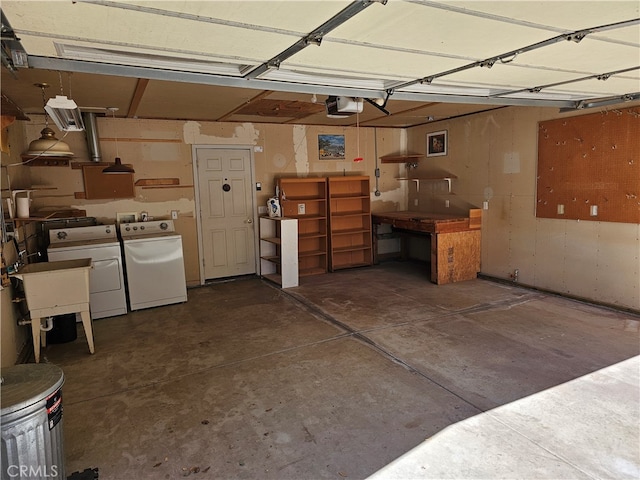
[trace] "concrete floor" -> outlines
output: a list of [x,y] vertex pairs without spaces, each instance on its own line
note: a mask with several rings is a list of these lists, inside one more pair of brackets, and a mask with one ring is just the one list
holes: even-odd
[[639,375],[640,317],[482,279],[441,286],[430,284],[424,265],[390,262],[378,266],[304,278],[300,287],[283,291],[255,277],[188,290],[188,303],[139,311],[94,322],[96,353],[91,357],[81,332],[76,342],[47,346],[43,359],[62,367],[67,379],[63,388],[66,474],[98,466],[101,480],[182,478],[245,479],[398,478],[636,478],[640,477]]

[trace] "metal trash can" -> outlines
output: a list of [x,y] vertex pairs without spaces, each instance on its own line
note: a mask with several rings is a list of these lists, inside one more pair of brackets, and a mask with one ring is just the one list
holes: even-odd
[[65,479],[63,438],[62,403],[62,386],[64,382],[64,374],[59,367],[49,364],[22,364],[1,370],[2,384],[0,391],[1,399],[1,428],[2,448],[1,453],[2,467],[1,480]]

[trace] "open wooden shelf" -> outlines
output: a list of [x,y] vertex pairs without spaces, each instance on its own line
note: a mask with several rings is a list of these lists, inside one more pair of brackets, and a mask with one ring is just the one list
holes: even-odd
[[30,155],[23,154],[21,157],[22,161],[25,166],[52,167],[67,167],[70,165],[72,157],[68,156],[46,156]]
[[411,163],[424,157],[424,155],[416,153],[417,154],[405,154],[389,155],[380,157],[381,163]]
[[457,176],[452,174],[442,175],[433,175],[433,176],[426,174],[428,175],[422,175],[418,177],[396,177],[397,180],[440,180],[455,179],[459,178]]

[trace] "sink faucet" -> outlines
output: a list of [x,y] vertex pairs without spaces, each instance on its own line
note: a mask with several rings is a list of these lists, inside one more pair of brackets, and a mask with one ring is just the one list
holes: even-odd
[[18,259],[14,264],[14,269],[17,271],[20,265],[24,265],[29,258],[36,256],[36,257],[40,257],[42,256],[40,251],[31,254],[27,254],[27,250],[26,249],[18,252]]

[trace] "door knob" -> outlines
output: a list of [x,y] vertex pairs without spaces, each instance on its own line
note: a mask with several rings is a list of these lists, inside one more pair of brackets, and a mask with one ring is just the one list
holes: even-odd
[[246,220],[245,223],[252,224],[253,222],[254,221],[250,218]]

